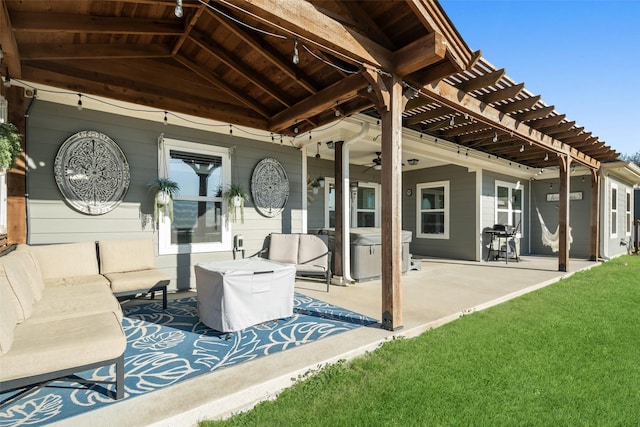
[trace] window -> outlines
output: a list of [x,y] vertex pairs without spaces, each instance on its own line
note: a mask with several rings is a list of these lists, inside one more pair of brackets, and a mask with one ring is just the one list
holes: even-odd
[[325,198],[327,201],[326,205],[325,218],[325,227],[331,228],[335,228],[335,195],[336,197],[335,188],[335,180],[332,178],[325,178],[326,185],[326,189]]
[[632,202],[632,190],[629,188],[627,188],[626,193],[626,222],[625,220],[626,226],[626,235],[629,236],[631,235],[633,225]]
[[179,194],[174,196],[173,209],[173,220],[165,216],[159,223],[160,254],[219,251],[229,249],[231,245],[229,228],[224,220],[225,206],[222,197],[223,190],[230,182],[228,152],[222,148],[173,140],[164,140],[162,164],[160,170],[164,168],[166,176],[177,182],[180,188]]
[[611,197],[610,204],[611,212],[610,216],[611,226],[611,237],[613,238],[617,237],[617,195],[618,191],[617,190],[617,186],[612,185],[611,190]]
[[368,184],[360,183],[357,188],[356,201],[356,219],[355,223],[357,227],[375,227],[378,225],[377,216],[377,202],[378,184]]
[[449,239],[449,181],[442,181],[424,184],[418,184],[416,188],[417,198],[417,237],[440,239]]
[[518,228],[518,237],[520,237],[523,206],[523,190],[518,183],[512,183],[496,181],[496,195],[495,224],[501,224],[513,226]]

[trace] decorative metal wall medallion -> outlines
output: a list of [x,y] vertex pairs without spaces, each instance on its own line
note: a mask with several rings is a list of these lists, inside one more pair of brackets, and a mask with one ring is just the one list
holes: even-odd
[[274,217],[280,214],[283,210],[289,195],[289,183],[287,175],[281,164],[275,158],[265,158],[258,163],[253,171],[251,181],[251,191],[255,207],[261,214],[267,217]]
[[81,131],[68,138],[61,146],[56,156],[54,166],[54,172],[57,185],[67,202],[74,208],[81,212],[92,215],[101,215],[113,210],[123,199],[128,189],[130,182],[129,166],[124,154],[115,142],[107,136],[96,131]]

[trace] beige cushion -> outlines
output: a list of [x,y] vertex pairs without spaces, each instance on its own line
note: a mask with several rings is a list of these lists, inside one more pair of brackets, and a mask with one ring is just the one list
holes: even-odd
[[[298,262],[297,264],[302,268],[309,268],[311,269],[306,271],[316,271],[318,268],[326,270],[328,267],[328,248],[327,244],[320,236],[307,234],[300,234],[299,239]],[[302,271],[299,267],[298,271]],[[327,236],[323,236],[322,237],[327,238]]]
[[126,338],[119,321],[114,313],[101,313],[80,318],[72,318],[46,323],[36,323],[28,322],[18,325],[15,329],[13,344],[10,352],[0,357],[0,380],[4,381],[36,375],[90,364],[116,358],[124,353],[126,346]]
[[83,276],[76,276],[63,278],[59,278],[49,279],[45,280],[45,288],[52,287],[73,287],[81,285],[83,286],[88,285],[100,285],[109,290],[110,284],[108,279],[103,276],[98,274]]
[[169,276],[154,269],[152,270],[133,271],[122,273],[110,273],[105,275],[111,283],[111,291],[115,293],[135,291],[148,291],[159,283],[165,281],[168,283],[170,279]]
[[98,242],[100,259],[100,273],[104,274],[153,269],[155,268],[155,257],[152,239],[141,239],[139,240],[116,240],[102,241]]
[[8,282],[5,280],[0,280],[0,355],[7,353],[11,347],[14,335],[14,330],[17,324],[17,318],[15,309],[11,299],[11,295],[12,291],[9,288]]
[[72,287],[47,287],[43,292],[43,300],[34,306],[34,311],[32,315],[29,319],[30,323],[46,322],[55,321],[67,318],[85,316],[100,313],[111,312],[115,313],[120,322],[122,319],[122,310],[117,300],[113,295],[109,287],[102,284],[87,285]]
[[76,276],[85,276],[99,274],[96,251],[94,242],[86,242],[37,246],[31,246],[30,250],[37,260],[42,272],[42,277],[45,281],[49,279],[65,278]]
[[298,256],[299,238],[299,234],[288,234],[272,233],[270,237],[269,252],[269,258],[270,260],[287,264],[296,264]]
[[16,246],[15,252],[24,256],[24,260],[27,270],[27,272],[31,281],[31,285],[37,300],[40,300],[37,296],[41,293],[44,288],[44,282],[42,276],[42,272],[38,262],[34,255],[31,252],[28,245],[24,244],[21,244]]
[[[44,283],[40,274],[29,252],[24,250],[16,250],[10,255],[18,262],[14,263],[9,263],[6,267],[7,276],[11,282],[13,277],[16,276],[16,280],[26,280],[28,285],[30,286],[31,292],[35,301],[39,301],[42,296],[42,291],[44,287]],[[15,271],[17,267],[22,271]]]
[[0,269],[0,281],[5,281],[7,286],[10,291],[10,300],[13,304],[18,322],[20,323],[32,316],[34,296],[28,283],[28,279],[19,259],[10,254],[3,257]]

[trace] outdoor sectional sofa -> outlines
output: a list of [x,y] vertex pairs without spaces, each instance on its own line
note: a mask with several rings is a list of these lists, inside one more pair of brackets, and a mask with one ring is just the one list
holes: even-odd
[[124,353],[126,346],[126,338],[121,326],[122,311],[116,295],[163,291],[163,302],[166,309],[166,288],[170,278],[155,269],[152,241],[147,239],[74,243],[37,246],[21,245],[0,258],[0,392],[47,382],[89,369],[116,364],[116,400],[124,397]]
[[330,253],[328,247],[328,236],[298,233],[271,233],[269,242],[268,259],[274,261],[282,263],[295,265],[296,269],[296,274],[300,276],[317,275],[324,277],[329,292],[331,277],[330,263],[329,265]]

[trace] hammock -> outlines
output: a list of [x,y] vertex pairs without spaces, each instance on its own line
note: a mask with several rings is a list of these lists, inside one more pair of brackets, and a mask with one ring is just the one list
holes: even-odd
[[[547,246],[551,248],[552,252],[558,252],[559,248],[559,224],[554,233],[551,233],[547,228],[540,212],[536,205],[536,211],[540,222],[541,228],[541,237],[543,245]],[[568,227],[569,243],[569,250],[571,244],[573,240],[572,238],[571,227]]]

